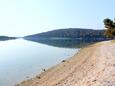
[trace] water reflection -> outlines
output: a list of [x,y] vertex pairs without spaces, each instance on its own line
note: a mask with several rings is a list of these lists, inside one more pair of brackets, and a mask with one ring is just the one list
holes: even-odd
[[24,39],[35,42],[44,44],[57,47],[66,48],[79,48],[84,47],[92,43],[98,42],[96,41],[92,40],[94,41],[88,40],[90,41],[83,40],[85,41],[77,39],[73,38],[74,39],[70,38],[36,38],[38,39],[34,38],[30,39],[32,38],[24,38]]
[[13,86],[18,83],[22,81],[28,79],[25,77],[29,77],[30,78],[36,75],[37,74],[41,73],[42,69],[47,69],[59,63],[63,60],[68,58],[74,55],[80,49],[61,48],[49,46],[41,44],[37,42],[37,43],[29,41],[27,41],[22,39],[18,39],[16,40],[4,41],[0,41],[0,86]]

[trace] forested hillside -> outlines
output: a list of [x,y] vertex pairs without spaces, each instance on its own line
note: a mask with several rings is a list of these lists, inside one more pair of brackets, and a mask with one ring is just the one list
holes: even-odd
[[84,39],[91,38],[102,38],[106,39],[106,38],[105,34],[104,36],[105,30],[99,30],[85,29],[74,28],[71,28],[67,29],[61,29],[50,31],[37,34],[28,36],[25,37],[34,38],[39,38],[43,37],[48,38],[53,37],[57,37],[72,38],[80,38]]

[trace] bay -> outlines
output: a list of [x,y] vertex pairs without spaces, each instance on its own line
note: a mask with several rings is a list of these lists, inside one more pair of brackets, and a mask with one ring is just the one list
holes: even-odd
[[78,52],[79,48],[58,47],[46,45],[44,44],[33,42],[21,39],[16,39],[18,40],[1,41],[0,42],[0,86],[13,86],[18,83],[22,81],[33,77],[37,74],[41,73],[42,71],[42,69],[47,69],[61,62],[61,61],[66,59],[72,56],[77,52]]

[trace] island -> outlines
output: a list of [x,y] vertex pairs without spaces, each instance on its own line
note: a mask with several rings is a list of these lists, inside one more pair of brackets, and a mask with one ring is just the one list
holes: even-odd
[[4,36],[0,36],[0,41],[4,41],[9,40],[17,39],[17,37],[12,37]]

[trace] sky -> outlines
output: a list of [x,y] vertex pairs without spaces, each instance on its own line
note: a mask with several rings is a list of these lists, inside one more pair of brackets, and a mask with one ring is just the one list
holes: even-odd
[[0,0],[0,35],[13,36],[24,36],[28,35],[33,34],[44,32],[56,29],[71,28],[80,28],[99,29],[104,29],[103,20],[103,19],[107,18],[111,18],[112,19],[115,17],[115,13],[114,8],[115,0]]

